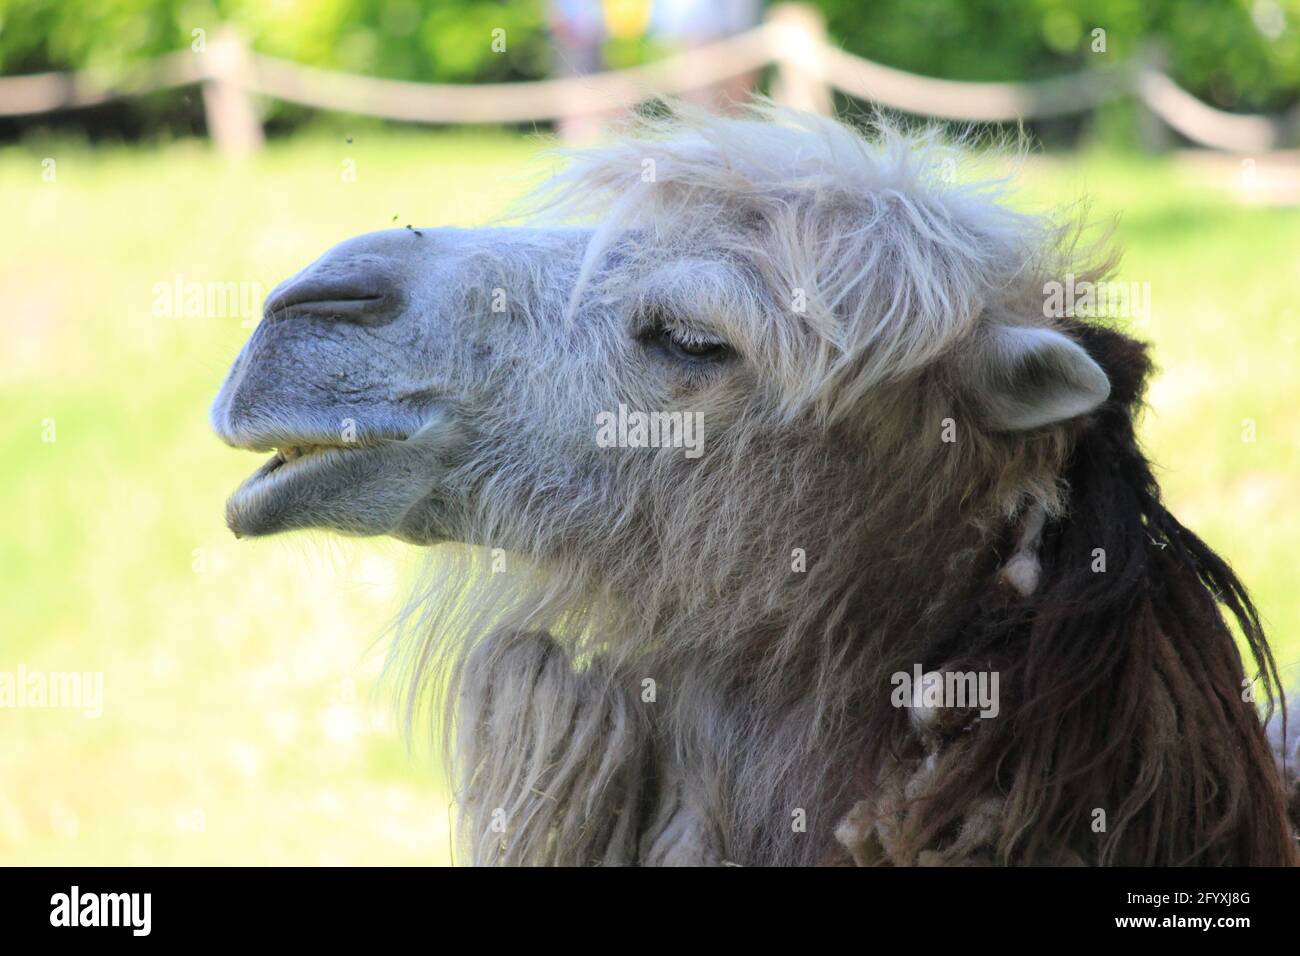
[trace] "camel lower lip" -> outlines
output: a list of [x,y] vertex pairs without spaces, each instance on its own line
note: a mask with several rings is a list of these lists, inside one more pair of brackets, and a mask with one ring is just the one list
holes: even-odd
[[302,480],[324,476],[344,462],[377,450],[378,446],[372,444],[349,446],[303,445],[281,447],[234,491],[227,504],[227,522],[236,535],[255,534],[262,518],[270,512],[292,510],[291,502],[295,496],[295,489],[303,488]]

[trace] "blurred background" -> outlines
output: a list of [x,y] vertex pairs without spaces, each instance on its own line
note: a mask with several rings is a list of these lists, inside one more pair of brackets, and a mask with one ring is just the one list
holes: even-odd
[[[265,292],[343,238],[396,225],[472,225],[497,215],[555,165],[548,147],[593,138],[623,111],[666,92],[724,109],[754,90],[795,105],[859,116],[880,105],[916,119],[1025,131],[1036,147],[1021,173],[1021,203],[1042,209],[1088,197],[1097,220],[1115,219],[1126,255],[1118,278],[1146,291],[1120,320],[1154,344],[1161,369],[1142,430],[1174,511],[1234,563],[1256,596],[1290,685],[1300,685],[1300,603],[1294,542],[1300,537],[1300,387],[1296,383],[1300,258],[1300,0],[827,0],[797,5],[681,0],[319,0],[0,0],[0,410],[0,778],[0,864],[447,863],[449,803],[437,753],[406,751],[380,677],[385,632],[418,562],[405,545],[313,535],[237,543],[223,526],[223,499],[258,462],[211,436],[206,411],[231,360],[258,320]],[[15,684],[63,674],[102,678],[102,698],[57,708],[14,696]]]

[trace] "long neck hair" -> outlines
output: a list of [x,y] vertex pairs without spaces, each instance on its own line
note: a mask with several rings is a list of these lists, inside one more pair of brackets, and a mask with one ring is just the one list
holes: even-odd
[[[1069,513],[1049,523],[1041,543],[1042,584],[1028,597],[986,586],[954,612],[952,626],[927,649],[927,667],[997,669],[1004,692],[1000,719],[985,722],[945,759],[933,789],[906,807],[897,851],[906,860],[952,835],[964,808],[988,792],[1006,795],[1006,808],[995,851],[1003,863],[1061,859],[1067,850],[1086,863],[1141,865],[1276,865],[1297,863],[1296,838],[1287,823],[1285,792],[1262,728],[1255,700],[1282,694],[1276,665],[1248,591],[1222,558],[1169,512],[1134,434],[1134,418],[1150,366],[1143,346],[1111,330],[1079,323],[1073,331],[1109,373],[1113,396],[1079,431],[1064,474],[1070,489]],[[878,763],[907,741],[906,721],[882,708],[876,716],[891,731],[878,737],[871,756]],[[1231,613],[1254,667],[1249,676],[1221,607]]]

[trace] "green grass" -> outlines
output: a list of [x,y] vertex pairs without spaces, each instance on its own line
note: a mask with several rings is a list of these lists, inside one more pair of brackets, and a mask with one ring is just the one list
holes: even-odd
[[[411,554],[397,543],[309,536],[236,543],[222,525],[222,501],[254,461],[221,445],[207,430],[207,406],[247,331],[238,318],[160,318],[153,315],[154,285],[175,280],[258,282],[265,291],[343,238],[396,224],[472,224],[502,211],[544,167],[536,141],[486,133],[366,133],[353,138],[313,136],[275,144],[249,164],[231,168],[197,143],[101,150],[53,145],[0,151],[0,278],[4,350],[0,360],[0,493],[8,524],[0,542],[0,670],[104,671],[104,714],[96,720],[63,710],[0,709],[0,859],[28,863],[417,863],[447,859],[447,800],[434,757],[405,754],[385,696],[373,692],[381,655],[375,644],[401,596]],[[1162,370],[1143,431],[1176,512],[1231,558],[1254,591],[1293,680],[1300,678],[1300,595],[1294,585],[1294,543],[1300,535],[1300,424],[1295,381],[1300,214],[1236,205],[1230,193],[1192,178],[1173,162],[1091,155],[1035,163],[1026,174],[1029,198],[1043,204],[1091,193],[1097,215],[1120,214],[1119,237],[1128,250],[1121,278],[1151,283],[1153,312],[1136,330],[1154,341]],[[56,160],[57,181],[41,181],[45,157]],[[340,176],[347,158],[357,163],[354,183]],[[1256,441],[1242,441],[1244,419],[1254,420]],[[41,440],[50,419],[57,440]]]

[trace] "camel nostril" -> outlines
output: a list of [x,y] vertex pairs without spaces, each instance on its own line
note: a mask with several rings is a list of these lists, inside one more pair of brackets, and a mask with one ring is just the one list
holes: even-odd
[[377,312],[385,301],[384,297],[338,296],[327,296],[312,295],[303,297],[291,297],[268,299],[264,308],[264,314],[267,319],[283,318],[296,314],[307,314],[344,319],[357,318]]
[[268,320],[300,315],[307,315],[366,323],[385,323],[395,317],[399,288],[390,272],[386,269],[370,267],[339,269],[311,268],[277,287],[264,302],[264,315]]

